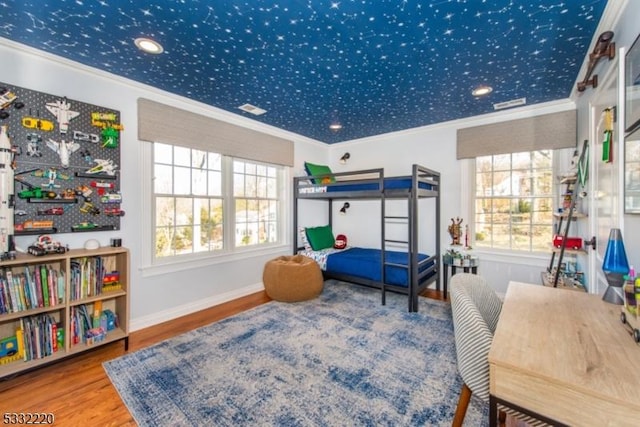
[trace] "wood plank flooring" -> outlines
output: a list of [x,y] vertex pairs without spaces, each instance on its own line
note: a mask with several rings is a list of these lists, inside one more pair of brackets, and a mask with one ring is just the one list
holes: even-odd
[[[111,383],[102,367],[103,362],[125,354],[123,342],[116,342],[47,366],[0,381],[0,417],[8,412],[21,413],[52,413],[55,417],[55,426],[135,426],[136,424]],[[263,291],[212,308],[161,324],[131,333],[129,341],[129,351],[135,351],[185,332],[208,324],[249,309],[269,301],[269,297]],[[442,292],[427,290],[423,295],[432,298],[442,300]]]

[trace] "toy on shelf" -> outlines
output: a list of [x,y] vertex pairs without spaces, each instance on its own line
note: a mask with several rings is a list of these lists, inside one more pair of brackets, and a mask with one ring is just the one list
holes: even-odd
[[583,245],[583,239],[579,237],[566,237],[566,240],[562,235],[556,234],[553,239],[553,246],[557,248],[561,248],[564,241],[564,247],[570,249],[577,250],[582,249]]
[[96,165],[89,169],[84,172],[84,173],[89,175],[104,174],[112,176],[115,175],[116,171],[117,165],[114,164],[112,160],[108,159],[93,159],[93,161]]
[[64,168],[68,168],[71,154],[76,151],[80,148],[79,144],[75,142],[66,142],[64,139],[59,141],[59,142],[52,139],[47,140],[47,146],[58,154],[60,159],[61,165]]
[[52,207],[45,209],[36,211],[36,214],[40,216],[51,215],[63,215],[64,213],[64,208],[62,207]]
[[53,221],[49,220],[42,220],[36,221],[32,220],[28,220],[20,224],[15,224],[15,231],[41,230],[53,230]]
[[16,361],[22,360],[24,354],[22,344],[17,336],[21,334],[16,334],[16,335],[0,339],[0,365]]
[[116,228],[112,225],[100,225],[89,221],[85,221],[71,226],[71,231],[76,232],[96,231],[109,230],[113,230]]
[[125,211],[118,207],[109,207],[104,209],[104,214],[107,216],[123,216],[125,215]]
[[623,286],[624,298],[624,303],[621,314],[621,322],[626,325],[631,329],[633,338],[636,343],[640,343],[640,277],[636,278],[634,269],[631,265],[628,275],[625,278],[625,282]]
[[32,117],[27,116],[22,118],[21,122],[23,127],[30,129],[37,129],[37,130],[49,132],[54,130],[55,126],[53,122],[48,120]]
[[24,103],[17,101],[17,97],[14,93],[10,91],[5,87],[0,87],[0,119],[5,119],[9,117],[9,113],[5,110],[11,105],[13,105],[15,109],[20,109],[24,107]]
[[14,195],[14,171],[13,164],[14,150],[9,139],[7,131],[8,127],[5,125],[0,127],[0,228],[0,259],[15,258],[15,252],[13,247],[14,215],[15,202]]
[[84,142],[98,143],[99,141],[99,136],[96,134],[92,134],[79,131],[78,132],[77,130],[73,132],[73,139],[77,141]]
[[26,137],[27,141],[27,148],[26,152],[29,157],[42,157],[42,154],[40,146],[42,142],[42,137],[36,133],[28,133]]
[[55,116],[59,125],[59,130],[61,134],[66,134],[68,130],[69,122],[80,114],[78,111],[71,111],[71,105],[65,98],[62,100],[58,100],[51,102],[46,103],[46,108],[49,112]]
[[456,246],[461,244],[460,240],[462,235],[462,229],[461,225],[464,220],[458,217],[456,218],[451,218],[451,223],[448,228],[448,231],[452,239],[451,245]]
[[61,254],[65,253],[68,249],[67,247],[62,245],[60,242],[53,240],[50,235],[42,235],[38,237],[36,242],[30,246],[29,246],[27,250],[29,254],[36,256],[42,256],[50,254]]
[[40,178],[44,178],[48,180],[47,184],[41,186],[41,188],[53,189],[54,188],[60,188],[60,185],[56,183],[56,180],[70,180],[71,176],[67,174],[59,172],[55,167],[51,167],[46,169],[38,169],[31,172],[32,176]]

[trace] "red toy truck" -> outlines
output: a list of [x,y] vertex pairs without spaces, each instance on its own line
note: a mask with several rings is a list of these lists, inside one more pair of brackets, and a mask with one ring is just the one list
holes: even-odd
[[[583,242],[582,238],[578,237],[567,237],[566,239],[565,248],[569,249],[580,250],[583,246]],[[559,235],[555,235],[553,241],[553,245],[557,248],[561,248],[563,244],[563,236]]]

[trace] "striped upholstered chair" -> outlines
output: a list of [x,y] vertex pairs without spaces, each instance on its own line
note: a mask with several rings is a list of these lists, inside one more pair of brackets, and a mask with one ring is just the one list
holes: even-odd
[[[451,277],[450,291],[458,369],[464,383],[461,392],[453,423],[454,427],[462,425],[470,398],[472,393],[486,402],[489,400],[489,370],[488,355],[503,303],[490,286],[481,276],[465,273],[459,273]],[[501,414],[501,422],[505,416]]]

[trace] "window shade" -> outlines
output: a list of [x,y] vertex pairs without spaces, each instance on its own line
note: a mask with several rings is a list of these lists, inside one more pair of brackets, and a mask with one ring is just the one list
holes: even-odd
[[294,146],[292,141],[235,125],[219,120],[139,97],[138,102],[138,138],[144,141],[165,143],[197,149],[245,159],[288,166],[294,166]]
[[551,149],[575,148],[577,135],[576,126],[576,110],[570,110],[561,112],[497,123],[460,129],[457,132],[457,158],[461,159],[492,155]]

